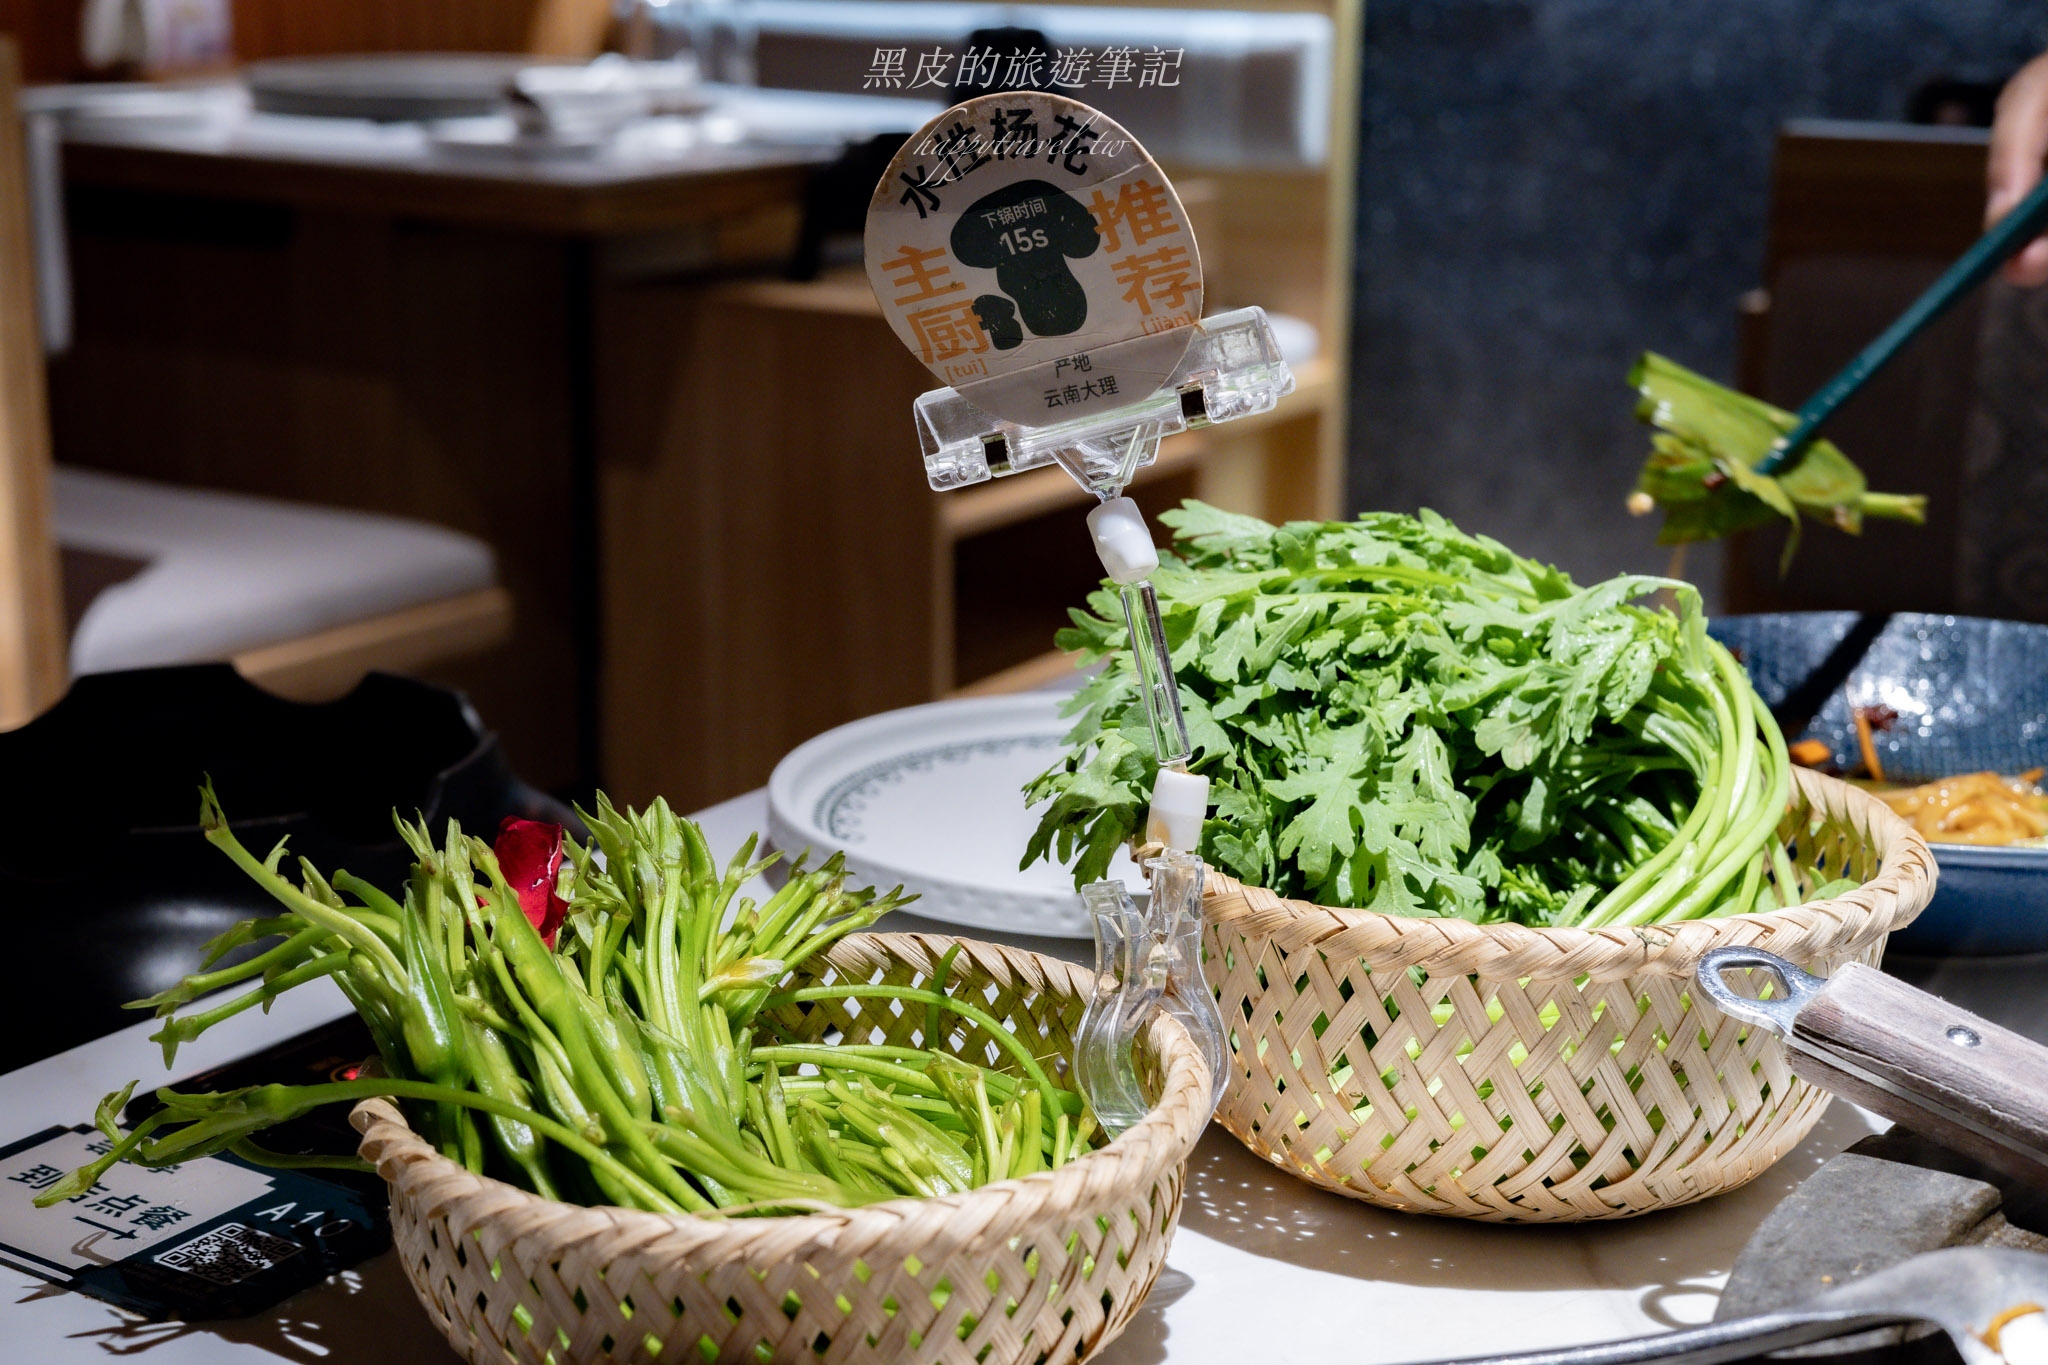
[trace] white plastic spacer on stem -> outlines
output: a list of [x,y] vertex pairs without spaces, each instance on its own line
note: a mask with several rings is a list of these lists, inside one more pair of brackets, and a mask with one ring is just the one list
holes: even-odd
[[1152,795],[1145,841],[1162,844],[1166,849],[1190,852],[1198,851],[1210,784],[1209,777],[1171,768],[1163,768],[1158,772]]
[[1132,498],[1122,496],[1102,502],[1088,514],[1087,521],[1095,546],[1109,578],[1119,584],[1134,584],[1149,578],[1159,567],[1158,553],[1142,512]]

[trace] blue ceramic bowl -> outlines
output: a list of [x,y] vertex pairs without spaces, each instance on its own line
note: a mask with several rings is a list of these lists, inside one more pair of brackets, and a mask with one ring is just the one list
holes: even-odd
[[[2048,764],[2048,626],[1954,616],[1818,612],[1724,617],[1713,622],[1709,631],[1741,657],[1760,695],[1786,725],[1790,738],[1816,738],[1829,745],[1838,768],[1848,772],[1862,767],[1852,709],[1882,704],[1899,715],[1875,740],[1887,778],[1908,783],[1986,769],[2008,774]],[[2008,954],[2048,950],[2048,849],[1936,844],[1932,845],[1939,871],[1936,896],[1916,922],[1890,939],[1895,951],[1919,955]],[[1791,727],[1811,717],[1798,735]]]

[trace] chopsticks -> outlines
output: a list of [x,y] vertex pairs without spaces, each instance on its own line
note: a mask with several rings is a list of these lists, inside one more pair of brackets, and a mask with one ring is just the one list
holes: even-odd
[[1896,320],[1808,399],[1796,414],[1797,423],[1754,468],[1759,474],[1776,475],[1796,465],[1822,424],[1918,334],[2048,225],[2048,176],[2044,178],[2024,200],[1980,238]]

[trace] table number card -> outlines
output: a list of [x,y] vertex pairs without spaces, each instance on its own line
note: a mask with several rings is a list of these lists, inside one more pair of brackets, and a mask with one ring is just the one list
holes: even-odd
[[382,1249],[390,1240],[387,1217],[355,1191],[298,1171],[263,1169],[224,1155],[153,1169],[122,1162],[110,1167],[90,1190],[44,1210],[34,1207],[35,1196],[107,1151],[111,1142],[96,1129],[49,1129],[0,1150],[0,1262],[148,1317],[194,1320],[242,1316],[258,1311]]

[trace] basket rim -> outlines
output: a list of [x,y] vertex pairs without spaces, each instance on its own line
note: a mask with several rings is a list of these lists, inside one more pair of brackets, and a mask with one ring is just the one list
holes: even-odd
[[[430,1208],[489,1195],[497,1213],[517,1211],[522,1236],[536,1230],[567,1238],[602,1228],[645,1238],[715,1247],[723,1255],[739,1255],[754,1246],[777,1258],[800,1254],[804,1245],[876,1243],[914,1227],[920,1246],[1014,1235],[1063,1212],[1094,1208],[1118,1190],[1142,1190],[1190,1155],[1209,1118],[1210,1071],[1195,1042],[1178,1022],[1162,1011],[1152,1019],[1147,1040],[1164,1063],[1161,1098],[1138,1124],[1105,1145],[1060,1167],[943,1196],[898,1198],[855,1207],[785,1215],[721,1217],[688,1213],[676,1214],[551,1200],[489,1176],[476,1174],[440,1153],[409,1127],[401,1111],[383,1096],[359,1101],[349,1116],[361,1135],[359,1152],[393,1188],[422,1196]],[[1095,973],[1049,956],[979,940],[924,933],[859,933],[833,943],[815,961],[859,973],[889,962],[905,962],[928,973],[956,943],[955,977],[971,965],[986,975],[1039,984],[1046,993],[1088,996],[1094,991]]]
[[1835,777],[1794,767],[1795,795],[1862,830],[1881,856],[1877,876],[1839,897],[1769,912],[1633,926],[1539,928],[1515,924],[1478,924],[1458,918],[1404,917],[1285,898],[1211,868],[1205,887],[1205,917],[1211,925],[1230,928],[1248,939],[1273,939],[1287,953],[1314,946],[1345,956],[1356,954],[1383,965],[1421,965],[1432,971],[1544,980],[1585,975],[1600,979],[1639,973],[1686,974],[1709,949],[1736,945],[1766,949],[1799,964],[1857,950],[1911,922],[1933,897],[1937,867],[1927,843],[1907,822],[1874,796]]

